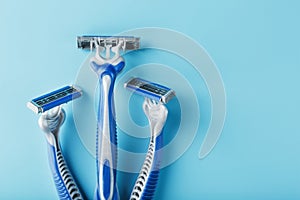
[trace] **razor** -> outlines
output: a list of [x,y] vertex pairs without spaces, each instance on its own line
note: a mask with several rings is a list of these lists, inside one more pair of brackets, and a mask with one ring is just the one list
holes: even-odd
[[136,93],[145,97],[143,105],[143,110],[149,122],[150,130],[151,135],[147,154],[141,170],[136,181],[131,194],[130,200],[139,200],[154,199],[155,191],[159,176],[159,167],[161,160],[161,151],[159,151],[163,146],[163,129],[167,118],[168,112],[167,108],[163,105],[170,101],[175,96],[175,92],[171,89],[162,85],[155,83],[139,78],[133,78],[124,84],[124,87]]
[[81,193],[68,167],[61,151],[59,139],[59,132],[60,128],[64,122],[66,115],[65,111],[61,107],[61,105],[80,97],[82,94],[81,90],[73,86],[67,86],[36,98],[27,103],[28,108],[29,108],[35,113],[41,115],[38,121],[39,126],[46,136],[48,149],[48,156],[49,162],[53,177],[56,187],[58,195],[61,200],[82,200],[83,198]]
[[86,50],[95,50],[95,55],[90,60],[90,65],[92,69],[98,77],[99,83],[100,96],[98,106],[97,126],[96,137],[96,155],[97,177],[95,198],[103,200],[119,199],[116,183],[117,153],[117,147],[116,124],[115,118],[114,97],[113,93],[115,81],[118,74],[121,72],[125,65],[124,58],[120,55],[120,51],[133,50],[138,49],[140,43],[138,37],[124,36],[82,36],[77,38],[77,47]]

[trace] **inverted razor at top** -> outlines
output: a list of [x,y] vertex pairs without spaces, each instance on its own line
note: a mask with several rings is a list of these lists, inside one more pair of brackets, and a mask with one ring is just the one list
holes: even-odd
[[96,48],[96,44],[100,46],[105,47],[109,45],[112,47],[116,46],[117,45],[122,41],[123,42],[122,49],[123,50],[134,50],[139,48],[140,46],[140,38],[131,36],[78,36],[77,39],[77,44],[78,48],[80,48],[88,50],[93,50]]
[[114,200],[119,199],[119,196],[116,183],[117,167],[117,139],[116,124],[114,102],[114,86],[117,75],[121,72],[125,65],[125,59],[120,55],[120,51],[134,50],[139,48],[139,38],[130,36],[81,36],[77,38],[77,42],[78,48],[89,50],[95,50],[94,54],[90,59],[90,65],[92,69],[96,74],[99,80],[99,95],[97,120],[96,139],[96,156],[97,174],[95,199],[100,200]]

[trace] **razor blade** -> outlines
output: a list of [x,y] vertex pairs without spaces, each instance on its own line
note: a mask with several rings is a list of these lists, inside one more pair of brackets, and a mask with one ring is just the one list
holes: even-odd
[[44,112],[60,105],[68,102],[81,96],[83,92],[79,89],[73,86],[66,86],[64,87],[36,98],[27,103],[27,107],[37,114],[42,113]]
[[160,102],[165,104],[169,102],[174,96],[175,98],[175,91],[169,88],[156,83],[151,82],[140,78],[133,78],[124,84],[124,87],[147,98],[151,99],[155,101]]
[[102,47],[110,46],[112,47],[116,46],[121,42],[123,42],[122,48],[124,49],[122,50],[134,50],[139,48],[140,46],[140,38],[131,36],[81,36],[77,37],[77,44],[78,48],[89,50],[92,50],[96,48],[96,44]]

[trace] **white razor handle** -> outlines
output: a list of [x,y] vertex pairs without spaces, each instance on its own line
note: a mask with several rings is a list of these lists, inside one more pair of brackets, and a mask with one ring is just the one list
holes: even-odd
[[100,200],[112,200],[119,199],[116,183],[117,154],[117,146],[116,123],[115,119],[114,96],[113,94],[114,88],[115,79],[118,73],[124,68],[125,64],[123,58],[119,56],[118,49],[120,46],[112,47],[112,51],[116,54],[112,59],[108,59],[111,56],[107,54],[107,59],[103,59],[99,54],[100,47],[97,48],[96,56],[91,59],[91,66],[98,76],[99,80],[100,97],[99,101],[97,122],[96,145],[97,178],[97,183],[96,190],[95,199]]
[[60,107],[56,107],[51,110],[47,111],[46,113],[42,114],[39,120],[39,126],[46,134],[47,141],[48,145],[48,155],[50,166],[53,176],[53,177],[60,200],[82,200],[83,198],[75,182],[71,173],[70,172],[62,154],[59,141],[59,131],[60,127],[63,123],[65,118],[65,114],[64,110],[60,109]]
[[149,145],[148,150],[144,163],[134,186],[133,190],[131,194],[130,200],[144,200],[153,199],[154,195],[159,176],[159,168],[161,160],[161,149],[163,145],[163,136],[162,132],[167,118],[168,112],[167,108],[163,104],[152,101],[150,99],[146,98],[143,105],[144,112],[148,119],[151,133],[151,137]]
[[116,123],[114,119],[113,109],[113,105],[112,92],[112,81],[110,75],[104,75],[102,78],[102,85],[100,91],[101,92],[99,112],[97,136],[98,143],[97,154],[98,162],[97,160],[98,176],[99,176],[97,181],[98,189],[98,194],[101,200],[104,199],[113,199],[116,181],[116,168],[116,159],[117,155],[116,148],[117,143],[116,132]]

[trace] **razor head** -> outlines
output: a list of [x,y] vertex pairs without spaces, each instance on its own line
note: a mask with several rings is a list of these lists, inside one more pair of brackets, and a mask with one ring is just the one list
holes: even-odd
[[174,97],[175,97],[175,91],[169,88],[156,83],[151,82],[140,78],[133,78],[124,84],[124,87],[132,91],[145,97],[153,100],[159,102],[166,104],[167,103]]
[[89,50],[93,50],[96,48],[96,44],[100,46],[105,47],[108,45],[111,45],[112,47],[118,45],[122,40],[123,44],[123,47],[122,45],[123,50],[132,50],[139,49],[140,45],[140,38],[131,36],[78,36],[77,39],[77,44],[78,48]]
[[73,86],[66,86],[64,87],[36,98],[27,103],[27,107],[37,114],[42,113],[55,107],[73,100],[74,99],[79,98],[82,94],[81,90]]

